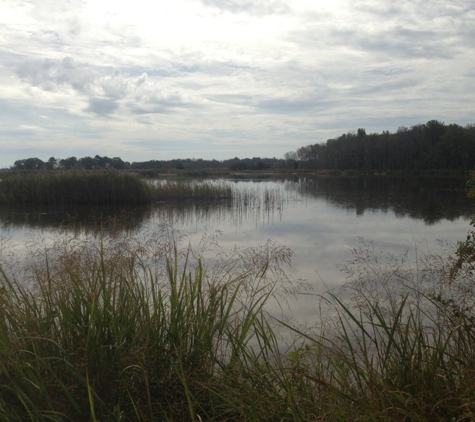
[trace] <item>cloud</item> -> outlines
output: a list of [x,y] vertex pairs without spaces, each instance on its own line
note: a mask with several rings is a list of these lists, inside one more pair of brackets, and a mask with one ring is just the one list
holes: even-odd
[[[62,139],[70,140],[69,146],[90,155],[101,154],[112,155],[107,148],[128,153],[127,161],[149,159],[153,152],[171,157],[177,151],[188,151],[195,156],[222,158],[270,154],[280,156],[305,144],[320,142],[363,126],[369,132],[395,129],[434,119],[461,124],[473,123],[475,24],[475,7],[465,0],[402,0],[397,2],[384,0],[323,0],[316,2],[293,0],[176,0],[172,2],[89,2],[82,0],[63,2],[29,0],[25,2],[6,1],[0,16],[0,108],[5,122],[0,133],[1,146],[17,142],[23,146],[53,142],[61,157]],[[135,139],[149,141],[147,148],[131,147]],[[67,155],[81,155],[68,149]]]
[[439,58],[449,59],[454,57],[458,52],[459,47],[456,43],[439,32],[427,30],[414,30],[399,26],[394,28],[370,31],[344,30],[335,29],[329,35],[329,42],[335,45],[343,45],[354,48],[365,53],[374,53],[394,58],[420,58],[424,59]]
[[322,101],[316,96],[314,97],[307,97],[294,99],[290,98],[277,98],[265,99],[257,102],[257,108],[269,113],[284,114],[294,114],[314,112],[330,109],[335,103],[331,101]]
[[117,109],[118,105],[116,101],[112,99],[102,98],[91,98],[89,101],[89,105],[86,110],[100,116],[105,116],[110,114]]
[[289,6],[284,2],[279,0],[228,0],[224,1],[220,0],[200,0],[204,5],[219,9],[219,10],[234,13],[246,13],[252,15],[259,15],[257,16],[288,13],[290,10]]
[[[82,95],[88,105],[84,110],[100,116],[110,115],[118,109],[120,101],[131,113],[165,113],[176,107],[191,105],[193,101],[190,96],[173,89],[161,87],[158,79],[150,80],[147,73],[143,72],[138,76],[123,74],[120,70],[94,66],[87,63],[77,61],[73,58],[51,59],[26,58],[16,55],[10,62],[16,74],[23,82],[50,92],[61,93],[67,93],[70,88]],[[135,73],[139,73],[136,68]]]
[[320,50],[329,50],[339,48],[338,55],[347,52],[359,52],[368,59],[372,56],[383,60],[394,59],[442,59],[449,60],[463,53],[469,44],[471,50],[475,49],[473,39],[475,32],[475,9],[467,7],[466,0],[456,0],[449,2],[434,0],[429,3],[421,0],[390,2],[379,0],[368,0],[352,4],[351,9],[342,9],[342,16],[329,16],[317,12],[309,13],[304,19],[300,28],[289,33],[287,39],[296,43]]
[[53,59],[47,58],[43,59],[35,58],[29,58],[18,55],[12,58],[11,63],[14,71],[22,81],[41,88],[48,91],[59,90],[63,86],[69,86],[81,93],[86,93],[91,90],[91,87],[98,76],[98,72],[93,69],[87,64],[77,63],[72,57],[66,57],[62,59]]

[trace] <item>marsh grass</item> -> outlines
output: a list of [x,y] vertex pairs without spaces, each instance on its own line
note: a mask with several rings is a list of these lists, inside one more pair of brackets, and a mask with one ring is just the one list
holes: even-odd
[[[407,256],[385,256],[366,243],[354,251],[354,260],[344,267],[349,280],[342,290],[322,297],[329,313],[322,315],[319,329],[305,330],[266,313],[266,305],[304,287],[285,272],[293,254],[286,248],[270,242],[254,248],[220,251],[214,234],[206,237],[193,249],[185,238],[164,225],[160,231],[141,238],[113,234],[52,239],[31,243],[28,264],[11,258],[2,243],[0,305],[0,413],[4,421],[67,421],[151,421],[158,420],[191,421],[469,421],[475,419],[475,338],[473,306],[474,282],[470,266],[460,265],[456,274],[449,270],[455,261],[449,248],[441,255],[422,254],[414,261]],[[294,333],[293,343],[285,344],[279,334],[278,325]]]
[[230,187],[224,183],[214,184],[204,181],[199,183],[188,180],[177,181],[169,180],[164,183],[150,183],[135,174],[111,170],[103,171],[50,171],[31,173],[13,173],[5,175],[0,182],[0,203],[21,205],[25,204],[36,205],[44,205],[57,208],[69,205],[110,205],[145,204],[154,201],[177,200],[214,200],[232,197]]
[[3,178],[0,184],[0,202],[11,204],[47,205],[53,207],[59,207],[74,204],[107,205],[115,205],[131,203],[136,204],[150,202],[152,198],[152,191],[143,181],[134,175],[110,170],[112,171],[67,171],[27,173],[14,173]]
[[2,285],[0,297],[0,411],[6,420],[200,420],[240,419],[239,413],[229,407],[220,392],[225,373],[241,377],[244,366],[243,360],[267,332],[263,317],[263,305],[284,287],[277,278],[290,253],[287,248],[274,248],[270,244],[250,251],[240,250],[224,255],[208,269],[199,258],[210,248],[210,242],[204,240],[196,250],[179,246],[180,239],[171,231],[165,229],[147,239],[133,239],[124,235],[46,240],[41,249],[36,242],[27,253],[30,258],[26,269],[18,261],[9,266],[4,254],[2,261]]
[[231,199],[233,195],[231,186],[224,181],[217,181],[217,182],[202,180],[199,181],[182,179],[177,180],[171,179],[157,179],[150,182],[154,192],[154,199],[158,201],[163,201],[171,199],[178,200],[198,200],[202,201],[209,200],[214,200]]
[[473,306],[475,281],[469,267],[463,268],[454,279],[450,271],[456,261],[452,253],[453,249],[443,244],[443,253],[435,255],[429,253],[397,256],[385,255],[371,244],[364,243],[354,251],[354,260],[343,267],[349,279],[340,291],[329,294],[322,299],[328,306],[328,318],[322,318],[320,327],[311,334],[289,326],[306,340],[305,345],[293,352],[291,360],[299,376],[312,382],[319,391],[319,399],[325,399],[325,408],[331,415],[324,420],[440,421],[472,421],[475,417],[475,335]]

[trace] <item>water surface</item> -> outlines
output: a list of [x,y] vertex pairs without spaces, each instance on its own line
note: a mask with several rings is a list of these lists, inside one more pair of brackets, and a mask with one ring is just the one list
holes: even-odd
[[166,220],[182,233],[189,235],[191,243],[198,243],[204,233],[220,232],[217,238],[221,250],[230,250],[236,246],[254,246],[271,240],[292,249],[295,254],[290,271],[295,277],[306,279],[312,286],[311,294],[305,294],[289,301],[292,315],[303,320],[315,317],[318,294],[345,282],[345,276],[337,266],[351,259],[353,249],[359,246],[361,241],[372,242],[386,253],[400,254],[410,250],[438,252],[441,247],[439,241],[454,242],[465,239],[473,211],[473,203],[466,196],[463,182],[449,181],[435,181],[431,183],[416,181],[398,181],[387,178],[375,179],[335,179],[291,178],[283,180],[227,180],[234,188],[235,200],[215,203],[201,203],[190,201],[171,204],[160,204],[135,210],[119,209],[88,209],[80,208],[53,210],[14,209],[8,208],[0,209],[0,234],[3,243],[6,238],[20,246],[31,239],[76,235],[83,230],[95,230],[99,222],[108,227],[117,219],[123,221],[124,214],[128,220],[126,229],[135,233],[155,231]]

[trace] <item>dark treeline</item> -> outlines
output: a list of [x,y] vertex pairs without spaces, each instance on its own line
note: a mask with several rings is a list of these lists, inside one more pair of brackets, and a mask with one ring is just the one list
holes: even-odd
[[337,138],[329,140],[325,143],[305,146],[285,154],[285,160],[296,168],[307,168],[319,170],[327,169],[336,170],[353,170],[365,172],[398,170],[411,171],[437,169],[444,170],[461,169],[466,170],[475,168],[475,125],[468,125],[464,127],[454,124],[447,125],[436,120],[432,120],[424,124],[419,124],[409,128],[400,127],[395,134],[387,132],[367,134],[364,128],[360,128],[354,133],[344,134]]
[[94,158],[90,157],[79,158],[71,157],[64,159],[59,159],[52,157],[45,162],[38,158],[30,158],[17,160],[11,168],[15,170],[46,170],[63,169],[88,170],[113,168],[118,170],[129,169],[141,170],[145,169],[170,170],[228,169],[233,171],[254,170],[264,170],[272,168],[284,167],[286,163],[283,159],[271,158],[261,158],[259,157],[240,159],[236,157],[231,159],[220,161],[216,160],[192,159],[152,160],[141,162],[127,162],[118,157],[110,158],[106,156],[102,157],[97,154]]
[[78,159],[75,156],[64,159],[60,159],[52,157],[46,162],[38,158],[30,158],[17,160],[11,168],[15,170],[52,170],[56,169],[75,170],[88,170],[112,168],[119,169],[126,169],[131,167],[130,162],[125,162],[119,157],[110,158],[106,156],[102,157],[97,154],[94,158],[90,157],[85,157]]
[[283,159],[254,157],[241,159],[237,157],[225,160],[185,159],[160,160],[154,159],[147,161],[130,163],[118,157],[111,158],[104,156],[59,159],[52,157],[45,162],[38,158],[18,159],[11,168],[15,170],[38,170],[69,169],[84,170],[109,168],[143,170],[151,169],[158,170],[186,170],[219,169],[235,171],[256,170],[265,170],[273,168],[313,169],[318,170],[352,170],[364,172],[399,170],[406,171],[431,170],[467,170],[475,168],[475,125],[460,126],[456,124],[446,124],[436,120],[431,120],[426,123],[408,127],[400,127],[395,134],[388,131],[368,134],[362,127],[353,133],[348,133],[322,143],[311,144],[285,154]]

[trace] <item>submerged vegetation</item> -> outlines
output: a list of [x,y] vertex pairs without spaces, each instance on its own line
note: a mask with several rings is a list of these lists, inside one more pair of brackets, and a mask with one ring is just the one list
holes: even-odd
[[16,260],[2,242],[0,306],[0,412],[3,420],[96,421],[256,421],[337,421],[360,420],[403,421],[469,421],[475,419],[475,335],[473,305],[475,285],[471,261],[447,249],[443,256],[425,255],[412,262],[408,256],[386,258],[370,244],[354,250],[354,261],[344,267],[349,281],[341,290],[320,298],[320,326],[312,328],[297,327],[268,312],[269,306],[306,286],[290,277],[285,270],[293,255],[289,249],[269,242],[262,246],[217,253],[215,237],[206,238],[195,248],[165,225],[160,231],[141,238],[109,234],[46,240],[27,252],[29,260]]
[[195,183],[188,181],[170,181],[166,183],[154,184],[148,182],[134,174],[110,170],[101,171],[81,171],[35,172],[4,174],[0,183],[0,204],[20,204],[43,205],[55,207],[74,204],[103,205],[144,204],[153,201],[192,199],[216,199],[229,198],[231,194],[231,188],[225,184]]

